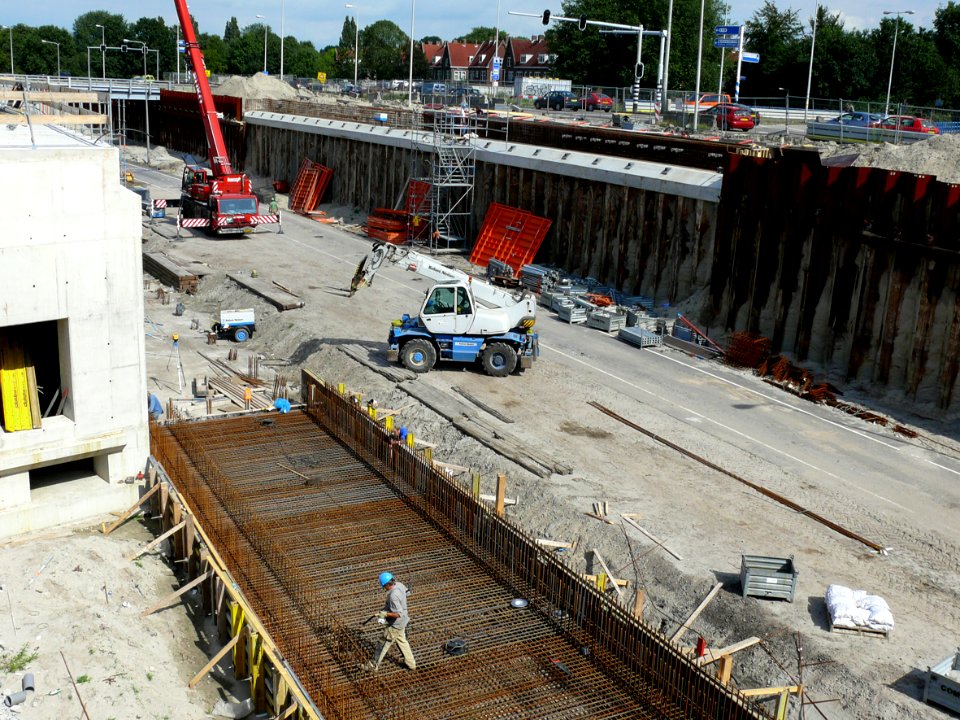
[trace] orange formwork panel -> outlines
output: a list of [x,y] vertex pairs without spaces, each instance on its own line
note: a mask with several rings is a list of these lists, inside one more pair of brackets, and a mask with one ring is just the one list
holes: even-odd
[[307,213],[313,211],[321,200],[328,186],[333,173],[332,169],[305,158],[302,162],[295,181],[289,202],[289,206],[292,211],[300,213]]
[[521,267],[533,261],[540,246],[551,225],[551,221],[523,210],[492,202],[489,207],[482,227],[470,257],[470,262],[483,267],[487,266],[492,258],[509,265],[517,275]]

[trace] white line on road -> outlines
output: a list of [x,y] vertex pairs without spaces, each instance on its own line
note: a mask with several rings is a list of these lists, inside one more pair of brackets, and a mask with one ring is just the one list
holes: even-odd
[[841,482],[846,483],[860,492],[867,494],[901,509],[909,512],[913,511],[887,498],[857,484],[846,478],[839,476],[792,455],[778,448],[769,445],[755,438],[724,424],[697,411],[686,407],[656,393],[564,352],[544,345],[541,341],[541,347],[549,350],[592,369],[597,372],[651,396],[666,404],[674,406],[712,423],[747,440],[798,463]]

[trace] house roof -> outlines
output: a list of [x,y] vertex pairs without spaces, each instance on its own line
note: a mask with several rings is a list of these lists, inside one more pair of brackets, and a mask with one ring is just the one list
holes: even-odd
[[[478,46],[477,50],[474,54],[474,60],[470,63],[470,67],[477,68],[489,67],[492,65],[495,49],[495,45],[494,41],[485,41]],[[501,42],[500,44],[502,48],[505,44]],[[503,57],[503,51],[501,51],[501,57]]]
[[444,43],[422,43],[422,49],[426,59],[427,63],[431,66],[439,64],[442,58],[444,47]]
[[446,48],[449,55],[451,67],[467,67],[470,63],[470,57],[476,55],[481,44],[469,43],[452,43],[447,43]]
[[[520,38],[511,38],[510,43],[510,48],[514,66],[542,66],[545,64],[538,61],[539,55],[550,55],[549,45],[544,36],[538,36],[534,39]],[[521,58],[525,55],[530,56],[525,62],[521,62]]]

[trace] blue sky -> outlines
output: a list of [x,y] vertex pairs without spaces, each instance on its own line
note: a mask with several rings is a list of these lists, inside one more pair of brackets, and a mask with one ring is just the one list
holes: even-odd
[[[274,32],[279,33],[282,4],[285,34],[312,41],[317,47],[337,43],[344,18],[355,10],[343,8],[345,2],[319,3],[314,0],[192,0],[190,8],[202,31],[221,34],[229,17],[236,16],[241,27],[258,22],[255,15],[264,14]],[[55,24],[69,29],[77,16],[92,9],[101,9],[121,14],[130,22],[144,16],[165,18],[171,25],[177,20],[172,0],[133,4],[126,0],[60,0],[56,2],[15,3],[9,0],[0,14],[0,24]],[[436,35],[445,38],[465,33],[476,25],[496,26],[497,21],[497,2],[489,0],[479,3],[473,0],[412,0],[416,6],[414,36]],[[936,0],[893,1],[890,5],[862,0],[835,0],[827,5],[832,12],[841,11],[848,29],[877,27],[884,10],[914,9],[915,15],[903,18],[916,26],[931,27],[935,11],[943,3]],[[560,0],[500,0],[500,26],[512,35],[534,35],[544,29],[538,19],[507,15],[509,10],[539,14],[547,7],[555,14],[560,14]],[[390,19],[409,33],[411,14],[411,0],[355,0],[360,27],[379,19]],[[732,11],[730,21],[736,23],[746,21],[762,4],[762,0],[730,0]],[[777,0],[777,7],[798,9],[804,25],[814,12],[816,0]]]

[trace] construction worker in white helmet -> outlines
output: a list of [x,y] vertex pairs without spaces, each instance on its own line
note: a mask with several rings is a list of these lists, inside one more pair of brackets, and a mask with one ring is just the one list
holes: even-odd
[[383,608],[377,615],[378,622],[384,626],[383,641],[372,663],[369,663],[370,669],[376,671],[392,645],[396,643],[402,655],[406,667],[411,670],[416,670],[416,664],[411,647],[406,637],[406,628],[409,622],[407,599],[409,591],[405,585],[395,580],[393,574],[387,571],[380,573],[378,580],[380,585],[387,593]]

